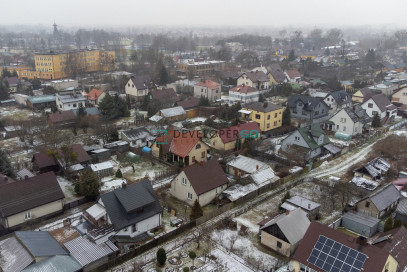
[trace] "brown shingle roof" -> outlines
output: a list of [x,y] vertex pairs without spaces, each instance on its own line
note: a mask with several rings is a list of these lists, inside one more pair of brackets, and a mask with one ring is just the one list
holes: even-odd
[[256,71],[245,72],[244,74],[246,74],[249,79],[253,82],[268,82],[269,80],[267,76],[264,72],[256,70]]
[[75,114],[70,110],[69,111],[65,111],[53,113],[49,115],[49,118],[51,122],[55,124],[56,123],[71,121],[75,120],[76,118]]
[[301,74],[297,71],[299,70],[294,69],[292,70],[287,70],[286,73],[290,79],[292,79],[296,77],[301,77]]
[[[57,163],[52,156],[48,156],[46,152],[46,150],[43,150],[38,153],[34,154],[34,157],[35,163],[39,168],[43,168],[51,166],[57,165]],[[83,148],[84,147],[80,144],[74,144],[71,146],[73,153],[74,151],[77,155],[77,163],[82,163],[87,162],[91,160],[90,156],[87,153]],[[60,152],[59,148],[57,152]]]
[[164,154],[167,154],[169,151],[176,155],[184,158],[188,155],[190,151],[198,142],[202,136],[200,132],[196,130],[195,131],[191,131],[184,133],[177,131],[172,130],[168,130],[167,135],[165,135],[158,137],[154,140],[157,143],[164,143],[160,145]]
[[386,107],[390,105],[392,105],[390,101],[385,95],[381,93],[381,94],[374,95],[371,97],[372,99],[382,112],[386,111],[387,109]]
[[138,90],[147,89],[148,89],[149,85],[151,81],[151,80],[150,76],[146,75],[147,76],[135,76],[131,78],[131,80],[135,86]]
[[156,90],[152,90],[151,92],[152,98],[157,100],[161,102],[162,103],[168,103],[172,102],[174,103],[180,100],[173,88],[167,88],[169,89]]
[[182,101],[180,101],[176,102],[176,106],[180,106],[184,108],[185,110],[193,108],[198,106],[199,104],[200,99],[196,97],[192,97],[186,100]]
[[103,94],[103,91],[99,89],[98,89],[95,88],[91,90],[87,96],[88,98],[88,100],[97,100],[100,96],[101,95]]
[[293,259],[317,271],[323,272],[325,271],[311,264],[307,261],[320,235],[323,235],[333,240],[353,249],[363,253],[368,256],[363,266],[363,271],[376,272],[383,271],[384,266],[389,255],[383,250],[377,247],[368,244],[360,249],[360,245],[356,242],[356,238],[349,236],[346,234],[324,225],[316,222],[311,222],[311,223],[308,229],[300,243],[292,259]]
[[380,235],[383,236],[391,235],[389,239],[374,245],[381,248],[393,256],[397,260],[399,265],[400,271],[404,271],[407,267],[407,230],[403,225],[401,227],[391,230]]
[[15,214],[64,198],[64,195],[61,189],[54,173],[52,172],[48,172],[31,178],[6,184],[1,186],[0,195],[0,216],[5,217]]
[[192,186],[197,195],[200,195],[206,192],[210,191],[223,185],[228,183],[228,179],[218,161],[214,159],[215,160],[210,160],[205,163],[201,164],[197,164],[188,167],[184,169],[184,172]]

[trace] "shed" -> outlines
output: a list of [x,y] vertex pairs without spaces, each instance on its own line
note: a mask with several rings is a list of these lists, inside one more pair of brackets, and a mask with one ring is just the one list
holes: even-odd
[[355,212],[348,212],[343,215],[342,222],[342,226],[352,231],[360,234],[368,238],[373,236],[373,235],[377,233],[378,227],[380,220],[376,218],[370,216]]
[[350,141],[352,139],[352,135],[339,132],[335,132],[334,137],[334,138],[345,141]]

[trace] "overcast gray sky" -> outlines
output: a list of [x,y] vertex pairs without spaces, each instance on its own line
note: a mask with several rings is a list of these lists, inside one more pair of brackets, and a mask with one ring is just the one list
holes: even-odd
[[235,26],[253,25],[272,26],[311,26],[324,27],[348,25],[380,25],[406,27],[407,19],[405,13],[407,9],[407,0],[401,0],[280,0],[159,0],[29,0],[0,0],[0,25],[7,25],[15,24],[34,25],[38,24],[49,25],[55,20],[59,26],[79,26],[84,27],[108,25],[122,26],[157,25],[214,26],[224,25]]

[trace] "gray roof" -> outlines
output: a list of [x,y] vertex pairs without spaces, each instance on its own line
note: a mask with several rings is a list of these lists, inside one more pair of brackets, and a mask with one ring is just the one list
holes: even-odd
[[16,231],[15,234],[17,238],[28,250],[32,256],[36,257],[40,257],[60,255],[66,255],[68,254],[49,233],[45,231]]
[[55,257],[48,258],[32,265],[31,265],[22,271],[25,272],[73,272],[78,271],[82,269],[82,267],[75,259],[70,256],[53,256]]
[[403,196],[399,202],[398,207],[397,205],[396,213],[404,215],[407,215],[407,198],[404,198]]
[[345,218],[366,226],[373,227],[379,223],[380,221],[381,220],[370,216],[355,212],[348,212],[343,215],[344,220]]
[[160,110],[163,117],[173,117],[186,114],[186,113],[182,106],[178,106],[176,107],[168,108]]
[[69,251],[71,256],[75,258],[81,265],[83,267],[96,261],[119,250],[113,243],[108,240],[106,243],[96,244],[83,237],[78,237],[74,239],[63,244]]
[[310,224],[310,221],[307,217],[305,212],[298,208],[287,215],[286,213],[279,215],[270,221],[264,226],[260,229],[264,229],[272,225],[277,224],[277,225],[291,245],[298,243],[302,239]]
[[[144,181],[132,184],[123,188],[118,189],[108,193],[101,195],[102,202],[112,223],[116,231],[151,217],[163,211],[162,207],[158,200],[149,180]],[[137,212],[137,209],[144,207],[143,212]]]
[[250,109],[251,110],[255,110],[261,112],[268,112],[280,109],[282,109],[282,106],[268,102],[263,103],[261,102],[252,102],[243,105],[242,108]]
[[81,94],[66,94],[60,95],[62,94],[56,94],[56,95],[60,100],[63,103],[67,103],[81,101],[86,101],[86,97],[85,97]]
[[130,79],[138,90],[147,89],[149,86],[151,82],[151,80],[150,76],[146,75],[147,76],[135,76]]
[[313,111],[316,106],[320,103],[325,104],[326,107],[328,107],[324,101],[320,98],[318,97],[314,97],[303,95],[294,95],[290,97],[288,101],[288,104],[290,108],[295,108],[298,101],[300,101],[304,104],[304,108],[303,109],[307,111]]
[[300,196],[295,196],[288,199],[285,201],[288,202],[288,203],[296,206],[308,211],[311,211],[321,206],[317,203],[307,199]]
[[344,104],[353,102],[351,97],[346,91],[342,90],[339,91],[335,91],[327,95],[326,97],[331,96],[336,100],[337,104],[341,105]]
[[390,183],[383,187],[372,195],[370,197],[371,200],[378,210],[381,211],[385,209],[395,202],[400,198],[400,194],[396,187],[391,183]]
[[0,255],[4,257],[4,261],[2,264],[0,261],[0,271],[2,270],[5,272],[19,272],[32,263],[34,259],[24,247],[21,243],[19,243],[15,237],[10,237],[10,238],[0,241]]
[[[84,110],[86,113],[86,115],[100,115],[100,112],[98,108],[96,107],[92,107],[90,108],[84,108]],[[77,117],[79,110],[79,109],[75,109],[71,111],[74,113]]]
[[127,130],[123,130],[122,133],[123,134],[130,140],[144,139],[148,140],[153,139],[152,135],[149,130],[148,130],[144,127],[136,127],[138,128],[134,128]]

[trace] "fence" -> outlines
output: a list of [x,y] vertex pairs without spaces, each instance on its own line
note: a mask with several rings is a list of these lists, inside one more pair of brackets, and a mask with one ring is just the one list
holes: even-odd
[[76,207],[85,203],[89,201],[84,197],[64,204],[63,209],[64,211]]
[[200,225],[211,219],[216,217],[225,212],[232,209],[234,206],[234,204],[233,203],[229,203],[225,205],[214,210],[210,213],[204,215],[196,220],[196,225]]
[[336,229],[341,225],[342,217],[338,219],[329,225],[328,227],[335,229]]

